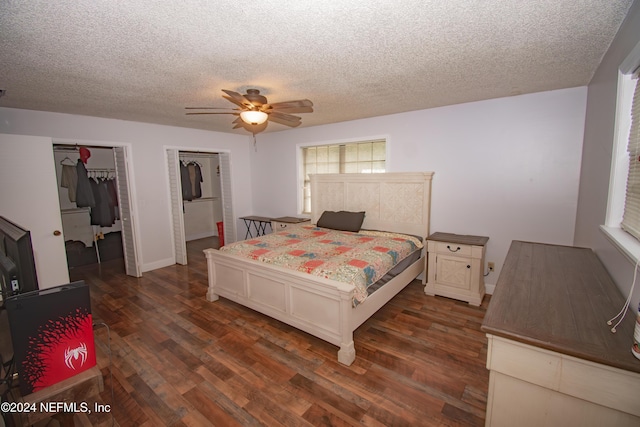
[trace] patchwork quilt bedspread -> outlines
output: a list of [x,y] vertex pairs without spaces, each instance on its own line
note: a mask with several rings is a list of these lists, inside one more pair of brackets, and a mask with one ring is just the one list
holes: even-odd
[[231,254],[330,279],[354,285],[354,305],[361,303],[367,296],[367,288],[415,250],[423,247],[422,242],[415,237],[396,233],[362,230],[358,233],[321,228],[310,225],[297,225],[281,231],[256,238],[242,241],[223,246],[221,250]]

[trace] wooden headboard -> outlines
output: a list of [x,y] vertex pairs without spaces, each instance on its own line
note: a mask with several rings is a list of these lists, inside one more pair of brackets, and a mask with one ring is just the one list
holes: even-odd
[[311,174],[311,221],[315,224],[324,211],[366,211],[362,229],[390,231],[427,237],[429,233],[431,189],[433,172],[417,172],[411,173],[337,174]]

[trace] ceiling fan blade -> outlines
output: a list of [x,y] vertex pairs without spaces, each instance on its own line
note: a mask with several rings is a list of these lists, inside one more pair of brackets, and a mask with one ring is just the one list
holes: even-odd
[[240,102],[239,102],[233,98],[229,97],[230,96],[223,95],[223,98],[226,99],[231,102],[240,107],[242,107],[242,109],[247,109],[247,106]]
[[235,109],[224,107],[185,107],[185,109],[190,109],[188,110],[195,109],[219,109],[228,110],[239,111],[243,111],[239,109]]
[[283,113],[311,113],[314,111],[312,107],[280,107],[276,108],[272,108],[271,111],[275,111]]
[[292,127],[298,127],[301,123],[301,118],[299,117],[287,114],[281,113],[277,111],[273,111],[269,113],[269,120],[281,124]]
[[222,89],[222,91],[226,93],[229,96],[224,96],[222,97],[226,99],[241,107],[252,107],[252,106],[251,102],[242,95],[236,92],[228,90]]
[[228,112],[187,112],[186,115],[202,115],[221,114],[226,114],[237,115],[240,113]]
[[296,100],[280,102],[270,104],[270,105],[273,109],[277,109],[295,107],[312,107],[313,103],[309,100],[308,99],[305,99],[301,100]]

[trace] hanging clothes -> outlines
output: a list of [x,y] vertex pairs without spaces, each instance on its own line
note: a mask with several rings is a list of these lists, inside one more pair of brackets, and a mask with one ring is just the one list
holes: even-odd
[[202,196],[202,184],[203,180],[201,166],[196,162],[195,166],[196,184],[196,188],[195,197],[197,198],[201,198]]
[[110,204],[113,208],[113,211],[115,220],[119,220],[120,218],[117,190],[116,181],[115,177],[110,179],[106,180],[109,196]]
[[96,204],[91,210],[91,224],[103,227],[111,227],[115,222],[114,208],[112,199],[111,199],[107,182],[103,179],[98,180],[94,179],[90,180]]
[[191,184],[191,193],[194,198],[201,198],[202,196],[201,183],[203,182],[201,169],[198,163],[193,161],[188,163],[187,167],[189,172],[189,176]]
[[117,194],[115,190],[114,179],[103,179],[104,194],[107,199],[108,207],[110,214],[110,220],[112,225],[115,224],[116,220],[119,219],[119,214],[117,206]]
[[76,166],[72,165],[62,164],[61,176],[60,185],[63,188],[67,188],[69,200],[72,202],[76,202],[77,176],[77,171]]
[[90,180],[88,176],[86,168],[83,162],[79,159],[76,166],[77,181],[76,192],[76,203],[77,207],[94,207],[95,203],[94,192],[93,192]]
[[191,182],[189,172],[187,165],[183,162],[181,162],[180,165],[181,184],[182,190],[182,194],[183,200],[189,201],[193,200],[193,196]]

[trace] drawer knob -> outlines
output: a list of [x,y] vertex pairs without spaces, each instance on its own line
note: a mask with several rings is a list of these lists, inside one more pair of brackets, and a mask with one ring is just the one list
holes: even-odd
[[466,266],[468,269],[472,267],[469,265]]
[[458,245],[457,249],[453,250],[454,249],[451,249],[450,245],[447,245],[447,249],[448,249],[452,252],[456,252],[460,250],[461,249]]

